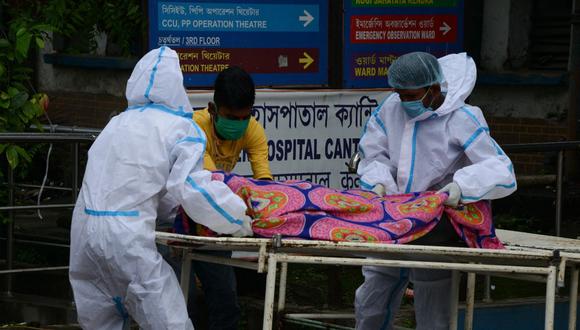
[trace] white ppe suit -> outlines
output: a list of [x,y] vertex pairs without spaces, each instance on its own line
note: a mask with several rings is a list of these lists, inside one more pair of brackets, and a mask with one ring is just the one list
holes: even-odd
[[156,218],[158,214],[167,214],[180,203],[192,219],[217,232],[229,234],[239,230],[246,210],[245,203],[222,182],[211,180],[211,172],[202,169],[206,137],[192,120],[191,107],[185,91],[177,53],[169,48],[162,47],[151,51],[138,62],[127,84],[126,95],[129,105],[128,109],[111,120],[90,148],[83,184],[74,210],[71,230],[70,277],[80,324],[84,329],[121,329],[130,315],[143,329],[194,329],[187,313],[183,296],[174,273],[158,252],[155,243]]
[[[442,91],[447,91],[443,104],[435,111],[428,111],[414,118],[409,117],[404,111],[398,93],[393,93],[373,112],[364,130],[359,146],[361,160],[358,170],[363,188],[371,190],[378,184],[383,184],[387,194],[404,193],[438,189],[453,181],[458,184],[462,192],[460,202],[465,203],[505,197],[516,190],[516,181],[511,161],[489,134],[489,129],[480,109],[464,103],[476,84],[476,64],[465,53],[449,55],[438,59],[445,80],[441,84]],[[393,315],[398,308],[402,294],[409,279],[415,279],[415,307],[417,318],[417,330],[446,329],[448,325],[450,272],[446,272],[415,269],[410,270],[375,267],[362,267],[366,282],[357,290],[355,304],[358,329],[392,329]]]

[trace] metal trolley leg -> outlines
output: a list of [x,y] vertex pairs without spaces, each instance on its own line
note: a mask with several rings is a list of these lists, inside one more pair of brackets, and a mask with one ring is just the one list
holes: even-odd
[[545,318],[545,330],[553,330],[554,324],[554,317],[555,299],[557,276],[557,266],[549,266],[549,273],[547,278],[546,289],[546,295]]
[[268,258],[268,270],[266,282],[266,288],[264,308],[263,327],[264,330],[272,329],[273,325],[273,316],[274,302],[275,292],[276,276],[277,260],[276,255],[270,254]]
[[467,278],[467,285],[466,304],[465,315],[464,330],[473,330],[473,319],[475,299],[475,293],[476,273],[468,273]]
[[458,308],[459,292],[460,276],[460,272],[456,270],[453,270],[451,279],[452,283],[451,292],[450,311],[450,315],[449,330],[457,330],[458,322]]
[[277,309],[279,314],[284,311],[285,307],[285,301],[286,287],[287,281],[288,263],[284,262],[282,263],[281,264],[281,270],[279,284],[279,288],[278,307]]
[[183,251],[181,270],[180,283],[182,291],[183,292],[186,305],[187,305],[188,301],[189,290],[190,284],[190,279],[191,267],[192,261],[187,251]]
[[577,311],[578,289],[578,283],[579,279],[580,269],[576,265],[573,269],[571,273],[571,283],[570,287],[569,306],[569,313],[568,330],[576,330],[576,325],[577,317],[576,319]]

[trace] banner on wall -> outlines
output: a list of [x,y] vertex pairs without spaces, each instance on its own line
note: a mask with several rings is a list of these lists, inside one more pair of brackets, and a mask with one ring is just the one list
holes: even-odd
[[[387,96],[390,92],[385,90],[357,91],[298,91],[294,92],[258,91],[252,113],[256,119],[265,129],[267,135],[270,165],[275,180],[305,180],[339,189],[348,189],[359,186],[357,174],[348,174],[346,164],[357,150],[363,128],[368,118]],[[196,110],[205,108],[214,95],[209,92],[192,92],[188,94],[192,105]],[[250,164],[246,155],[242,153],[240,161],[234,169],[235,174],[252,175]]]
[[463,0],[344,0],[344,19],[343,84],[343,88],[370,88],[375,87],[382,88],[387,87],[388,69],[393,61],[403,54],[415,51],[423,51],[428,52],[438,57],[462,51],[463,47]]
[[254,0],[250,2],[237,0],[149,0],[149,49],[156,48],[164,45],[173,48],[179,55],[185,86],[212,86],[218,72],[232,65],[241,66],[251,74],[256,84],[260,86],[299,85],[314,85],[323,86],[328,84],[328,0]]

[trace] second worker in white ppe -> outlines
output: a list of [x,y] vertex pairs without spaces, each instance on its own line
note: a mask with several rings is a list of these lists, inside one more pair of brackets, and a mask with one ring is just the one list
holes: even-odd
[[[464,53],[450,55],[437,59],[428,53],[416,52],[401,56],[389,68],[388,84],[396,90],[372,113],[365,127],[359,146],[361,160],[358,171],[362,188],[380,193],[393,194],[432,190],[448,193],[449,197],[446,204],[455,208],[458,204],[501,198],[509,195],[516,190],[515,174],[510,160],[490,135],[488,126],[480,108],[464,103],[476,84],[476,67],[474,61]],[[409,281],[414,283],[417,330],[446,330],[449,326],[451,272],[439,270],[404,269],[367,266],[363,267],[364,283],[357,289],[355,301],[356,329],[392,329],[394,316],[399,307],[402,295]],[[434,245],[454,245],[459,238],[444,216],[432,232],[417,240],[415,244]]]

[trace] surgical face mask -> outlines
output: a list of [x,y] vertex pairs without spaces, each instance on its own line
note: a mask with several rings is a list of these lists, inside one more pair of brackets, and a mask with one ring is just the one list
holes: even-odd
[[427,108],[424,106],[423,101],[426,96],[429,92],[430,90],[430,86],[429,88],[423,96],[419,100],[411,101],[402,101],[401,104],[405,112],[412,118],[414,118],[424,113],[430,111],[434,111],[431,107],[431,105]]
[[249,118],[244,120],[234,120],[230,119],[217,115],[215,125],[216,130],[220,137],[226,140],[237,140],[241,138],[244,134],[246,130],[249,123]]

